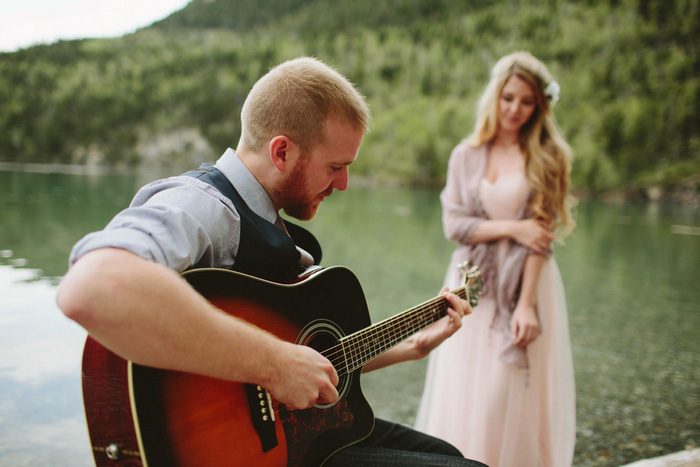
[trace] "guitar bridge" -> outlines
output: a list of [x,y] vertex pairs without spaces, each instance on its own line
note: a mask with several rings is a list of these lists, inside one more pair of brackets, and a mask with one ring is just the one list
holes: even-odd
[[264,388],[250,384],[244,384],[248,401],[252,422],[261,442],[263,452],[267,452],[272,449],[278,446],[278,442],[275,427],[275,416],[271,396]]

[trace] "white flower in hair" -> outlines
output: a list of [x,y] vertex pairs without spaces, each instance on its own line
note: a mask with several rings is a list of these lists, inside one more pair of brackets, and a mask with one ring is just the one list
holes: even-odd
[[552,79],[548,84],[544,90],[544,94],[550,102],[550,107],[553,107],[558,100],[559,100],[560,86],[558,82]]

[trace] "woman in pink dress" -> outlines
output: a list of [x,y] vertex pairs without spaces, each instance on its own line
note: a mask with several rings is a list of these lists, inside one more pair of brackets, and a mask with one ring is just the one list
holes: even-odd
[[466,260],[479,266],[484,284],[484,294],[472,315],[465,319],[462,329],[430,355],[424,391],[416,418],[416,428],[451,442],[466,456],[494,467],[571,466],[575,442],[575,390],[566,305],[561,277],[552,254],[551,241],[573,229],[568,191],[571,151],[555,126],[551,109],[558,98],[559,87],[542,63],[525,51],[503,57],[493,68],[490,81],[480,101],[475,132],[452,151],[446,185],[441,195],[444,228],[447,238],[457,243],[444,281],[451,289],[460,286],[457,265]]

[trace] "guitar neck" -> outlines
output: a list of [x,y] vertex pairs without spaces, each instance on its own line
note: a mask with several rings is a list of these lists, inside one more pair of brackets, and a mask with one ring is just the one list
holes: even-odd
[[[439,296],[369,327],[342,338],[339,343],[345,356],[346,371],[349,373],[363,367],[366,363],[447,315],[448,302],[444,297]],[[475,281],[469,281],[463,286],[451,292],[465,300],[469,300],[469,290]]]

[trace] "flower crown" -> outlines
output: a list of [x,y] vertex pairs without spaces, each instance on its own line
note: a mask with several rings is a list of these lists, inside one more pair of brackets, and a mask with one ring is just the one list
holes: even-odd
[[550,108],[554,106],[559,99],[560,91],[560,84],[555,80],[551,78],[545,87],[545,78],[536,71],[528,66],[520,62],[515,62],[510,66],[506,72],[506,74],[514,74],[518,68],[534,75],[540,83],[542,83],[544,95],[550,103]]
[[550,107],[553,107],[559,99],[560,89],[560,85],[556,80],[552,79],[547,85],[544,89],[544,93],[546,98],[550,101]]

